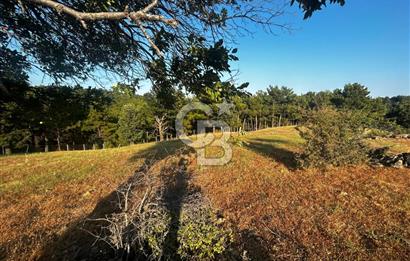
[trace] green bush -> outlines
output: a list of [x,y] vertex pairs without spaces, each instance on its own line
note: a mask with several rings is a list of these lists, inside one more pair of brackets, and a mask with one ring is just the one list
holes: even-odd
[[181,213],[181,223],[178,232],[178,240],[179,244],[178,253],[181,258],[185,260],[205,260],[214,259],[223,254],[229,245],[233,240],[233,232],[224,228],[221,223],[211,209],[205,206],[200,206],[197,208],[188,208],[188,210]]
[[339,166],[362,163],[366,160],[367,149],[363,142],[363,138],[364,128],[362,119],[360,113],[356,113],[347,111],[339,111],[329,108],[325,108],[320,110],[310,112],[306,117],[304,126],[299,129],[300,135],[306,140],[303,153],[299,156],[298,160],[301,167],[314,167],[323,168],[329,166]]
[[139,228],[137,232],[139,241],[145,241],[145,244],[137,245],[141,249],[138,249],[153,260],[159,260],[163,254],[164,249],[163,249],[166,237],[169,232],[170,226],[170,222],[171,218],[165,207],[153,205],[145,209],[145,213],[142,214],[138,224]]

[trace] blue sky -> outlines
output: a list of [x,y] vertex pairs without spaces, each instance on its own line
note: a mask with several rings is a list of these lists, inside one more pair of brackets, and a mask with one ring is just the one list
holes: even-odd
[[[345,6],[331,5],[316,13],[309,20],[303,20],[303,14],[296,6],[289,9],[287,14],[277,22],[289,22],[293,29],[290,33],[277,30],[275,35],[266,33],[262,28],[255,28],[252,36],[237,37],[237,41],[238,53],[239,61],[232,63],[232,68],[239,70],[238,82],[250,82],[248,90],[253,93],[259,90],[264,90],[270,85],[282,85],[292,88],[298,93],[304,93],[309,91],[332,90],[336,88],[342,88],[346,83],[357,82],[362,84],[369,88],[372,96],[383,96],[410,95],[410,69],[409,62],[410,45],[409,41],[410,7],[409,0],[346,0]],[[32,74],[31,79],[33,84],[40,84],[42,80],[42,74]],[[139,92],[146,92],[150,87],[146,84]]]
[[238,48],[239,62],[233,65],[240,70],[239,80],[250,82],[249,91],[254,92],[270,85],[284,85],[292,88],[298,93],[339,88],[343,87],[345,83],[358,82],[368,87],[372,96],[410,95],[409,40],[409,0],[347,0],[345,6],[330,5],[321,11],[317,12],[308,20],[303,20],[301,12],[293,8],[285,19],[291,23],[294,30],[290,33],[279,32],[276,36],[267,34],[262,31],[257,31],[254,36],[240,39]]

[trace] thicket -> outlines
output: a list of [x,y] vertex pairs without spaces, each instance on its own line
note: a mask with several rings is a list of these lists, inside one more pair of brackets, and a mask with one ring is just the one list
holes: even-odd
[[153,166],[148,164],[135,174],[130,182],[117,189],[119,211],[104,218],[93,220],[104,223],[99,233],[95,234],[98,240],[103,241],[116,250],[116,255],[124,260],[217,260],[229,250],[233,241],[233,233],[224,223],[222,218],[218,216],[208,200],[197,189],[188,187],[186,169],[187,159],[182,156],[181,151],[177,151],[175,156],[170,156],[165,160],[167,165],[159,171]]
[[363,142],[365,125],[360,113],[348,111],[340,111],[330,108],[323,108],[323,109],[312,111],[308,113],[306,120],[302,127],[298,128],[301,136],[305,141],[304,150],[298,160],[301,167],[313,167],[324,168],[330,166],[336,167],[345,165],[362,163],[366,161],[368,149]]

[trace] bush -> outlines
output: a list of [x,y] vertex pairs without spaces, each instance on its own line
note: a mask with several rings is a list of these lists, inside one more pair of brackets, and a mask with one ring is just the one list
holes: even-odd
[[228,252],[230,244],[233,240],[233,232],[224,226],[222,218],[218,216],[206,199],[198,191],[183,197],[180,212],[171,207],[164,196],[163,184],[150,172],[140,171],[130,183],[121,187],[117,190],[120,210],[105,218],[96,220],[106,223],[97,238],[107,243],[117,251],[118,257],[122,256],[123,260],[211,260],[218,259]]
[[299,132],[306,142],[304,152],[299,156],[298,160],[301,167],[314,167],[323,168],[329,166],[339,166],[362,163],[366,160],[367,147],[362,143],[364,130],[361,117],[359,113],[344,111],[339,111],[329,108],[325,108],[320,110],[310,112],[307,116],[303,127],[299,128]]
[[208,260],[219,259],[228,248],[229,244],[233,242],[233,234],[231,230],[225,228],[222,224],[222,220],[217,218],[217,216],[209,205],[200,198],[191,197],[185,204],[185,207],[181,214],[181,223],[178,232],[178,240],[179,244],[178,253],[183,260]]

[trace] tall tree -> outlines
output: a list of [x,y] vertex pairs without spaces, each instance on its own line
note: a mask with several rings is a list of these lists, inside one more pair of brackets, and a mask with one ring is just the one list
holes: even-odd
[[353,110],[364,110],[369,109],[370,99],[369,95],[370,93],[366,87],[362,85],[357,83],[351,84],[346,84],[343,89],[344,90],[336,89],[334,92],[333,102],[336,107],[348,109]]
[[136,142],[140,142],[148,138],[147,131],[152,129],[154,122],[154,118],[148,105],[143,99],[139,99],[137,103],[131,103],[123,105],[121,112],[119,116],[118,127],[118,132],[120,141],[123,145]]

